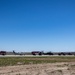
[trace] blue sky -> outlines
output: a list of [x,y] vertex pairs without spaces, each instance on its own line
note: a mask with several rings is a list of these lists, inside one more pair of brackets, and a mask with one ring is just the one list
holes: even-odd
[[45,51],[50,51],[54,52],[59,51],[75,51],[75,0],[0,0],[0,50],[3,50],[10,51],[14,50],[19,52],[20,51],[32,51],[36,50]]

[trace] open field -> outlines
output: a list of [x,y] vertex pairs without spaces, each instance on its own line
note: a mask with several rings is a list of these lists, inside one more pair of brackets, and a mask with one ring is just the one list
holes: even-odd
[[7,66],[18,65],[18,64],[20,65],[33,64],[48,63],[52,63],[59,62],[75,62],[75,56],[42,56],[44,57],[40,56],[33,56],[19,57],[4,57],[6,56],[0,58],[0,66]]
[[40,56],[33,56],[31,57],[1,57],[0,60],[0,75],[75,75],[75,57],[73,56],[65,56],[67,57],[63,56],[42,56],[44,57]]

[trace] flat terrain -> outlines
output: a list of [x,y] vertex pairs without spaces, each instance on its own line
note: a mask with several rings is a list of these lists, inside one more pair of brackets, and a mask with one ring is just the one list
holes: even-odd
[[75,75],[75,63],[73,62],[68,62],[70,63],[66,62],[61,62],[63,63],[54,63],[40,64],[36,64],[24,65],[10,66],[0,67],[0,75]]
[[45,57],[39,56],[41,57],[1,57],[0,60],[0,75],[75,75],[75,57],[73,56],[65,56],[67,57],[63,56],[49,56],[51,57],[47,56]]

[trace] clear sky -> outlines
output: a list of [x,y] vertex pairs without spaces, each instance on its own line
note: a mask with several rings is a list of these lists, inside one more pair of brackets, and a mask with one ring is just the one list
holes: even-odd
[[14,50],[19,52],[20,51],[32,51],[36,50],[45,51],[50,51],[54,52],[59,51],[75,51],[75,0],[0,0],[0,50],[3,50],[10,51]]

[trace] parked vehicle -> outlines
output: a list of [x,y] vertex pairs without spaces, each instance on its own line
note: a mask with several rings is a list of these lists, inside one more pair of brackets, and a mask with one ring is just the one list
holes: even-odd
[[67,52],[67,55],[71,55],[73,54],[69,52],[68,54]]
[[67,55],[63,52],[59,53],[57,54],[59,55]]
[[32,55],[42,55],[44,53],[40,51],[32,51],[32,53],[31,51]]
[[44,55],[55,55],[51,52],[46,52],[48,53],[44,53]]
[[6,55],[6,51],[0,51],[0,55]]

